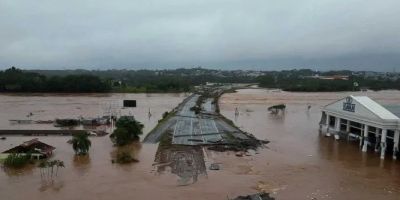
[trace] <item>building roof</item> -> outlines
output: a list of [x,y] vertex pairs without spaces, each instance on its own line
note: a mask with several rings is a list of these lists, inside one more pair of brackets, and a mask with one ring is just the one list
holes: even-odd
[[395,115],[400,118],[400,105],[384,105],[385,108]]
[[388,109],[366,96],[348,96],[338,100],[327,105],[323,107],[323,111],[327,111],[332,113],[341,115],[341,117],[348,118],[364,120],[371,121],[369,122],[384,124],[392,126],[400,126],[400,120],[399,115],[392,111],[394,109]]
[[378,103],[366,96],[351,96],[352,98],[361,104],[366,108],[372,112],[380,118],[386,120],[399,120],[399,117],[394,114],[384,107]]
[[27,152],[36,153],[48,153],[56,149],[52,146],[39,141],[36,137],[35,139],[30,140],[23,143],[22,144],[5,151],[2,153],[29,153]]

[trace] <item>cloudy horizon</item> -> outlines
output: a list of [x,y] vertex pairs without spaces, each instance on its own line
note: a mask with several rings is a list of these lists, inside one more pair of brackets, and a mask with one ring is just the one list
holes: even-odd
[[139,1],[135,0],[123,0],[116,2],[99,0],[77,1],[53,1],[1,0],[0,5],[0,70],[14,66],[26,69],[153,69],[166,69],[201,66],[205,68],[222,69],[244,69],[271,70],[307,68],[317,70],[334,70],[347,69],[361,71],[400,71],[400,11],[400,1],[396,0],[377,1],[373,0],[349,0],[345,1],[329,0],[284,0],[280,1],[264,0],[255,0],[251,1],[237,0],[198,1],[190,0],[181,1],[175,0],[166,1],[156,0]]

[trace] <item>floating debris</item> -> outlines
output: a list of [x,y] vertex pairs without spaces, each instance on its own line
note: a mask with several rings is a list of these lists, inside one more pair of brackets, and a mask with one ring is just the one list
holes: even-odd
[[79,120],[77,119],[57,119],[55,120],[56,124],[55,126],[75,126],[79,125]]
[[269,193],[266,193],[262,192],[264,193],[259,193],[251,195],[243,196],[239,196],[231,200],[275,200],[275,198],[269,196]]
[[235,156],[236,155],[238,157],[243,157],[244,153],[245,152],[236,152]]
[[281,111],[284,112],[286,108],[286,105],[284,104],[277,104],[279,105],[275,105],[268,108],[268,112],[269,111],[273,114],[278,114],[280,110]]
[[34,122],[37,124],[51,124],[55,122],[52,120],[38,120]]
[[32,124],[33,121],[31,120],[10,120],[8,121],[12,124]]
[[220,170],[220,168],[219,164],[215,163],[212,163],[209,168],[211,170]]

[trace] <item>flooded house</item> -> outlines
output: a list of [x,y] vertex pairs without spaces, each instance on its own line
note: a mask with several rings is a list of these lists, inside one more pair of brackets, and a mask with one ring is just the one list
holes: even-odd
[[50,157],[55,149],[56,148],[52,146],[42,142],[36,138],[31,140],[30,140],[23,143],[19,145],[5,151],[1,153],[1,157],[6,157],[10,154],[18,154],[25,155],[29,154],[33,157],[31,158],[39,159],[46,158]]
[[380,152],[381,159],[385,159],[385,154],[392,154],[393,159],[397,159],[399,152],[400,123],[399,112],[396,111],[400,106],[387,106],[385,107],[366,96],[349,96],[331,103],[322,108],[322,115],[320,123],[320,132],[329,137],[329,136],[333,135],[336,140],[345,139],[358,142],[363,152],[371,151]]

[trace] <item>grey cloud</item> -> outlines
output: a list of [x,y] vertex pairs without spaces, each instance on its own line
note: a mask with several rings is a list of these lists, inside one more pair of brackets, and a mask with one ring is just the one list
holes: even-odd
[[1,0],[0,5],[0,68],[6,68],[12,65],[27,68],[55,69],[85,67],[95,69],[118,68],[167,68],[200,66],[217,68],[282,69],[305,67],[320,69],[342,69],[391,71],[394,67],[400,69],[400,11],[400,0],[342,0],[279,0],[205,0],[201,1],[187,0],[149,0],[145,1],[123,0],[117,2],[98,0],[77,1],[55,1]]

